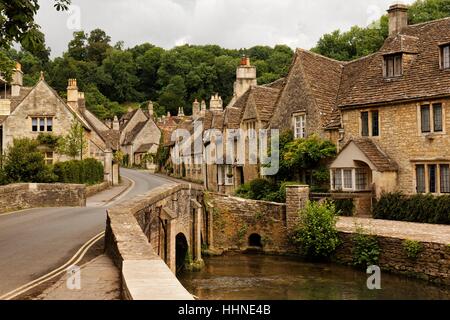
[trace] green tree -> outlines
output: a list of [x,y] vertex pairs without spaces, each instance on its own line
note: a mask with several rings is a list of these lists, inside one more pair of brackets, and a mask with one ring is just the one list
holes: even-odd
[[81,60],[85,61],[87,58],[87,34],[83,31],[73,32],[73,39],[69,42],[68,47],[68,55],[74,59],[82,61]]
[[173,115],[177,115],[178,108],[185,105],[186,93],[186,87],[182,76],[177,75],[173,77],[170,81],[169,85],[163,89],[160,95],[158,103],[162,106]]
[[316,173],[321,173],[323,162],[333,158],[336,154],[336,146],[331,141],[322,139],[316,135],[313,135],[305,139],[297,139],[291,142],[286,143],[281,151],[280,160],[281,172],[290,172],[291,177],[293,172],[298,172],[301,177],[305,177],[308,172],[310,181],[303,181],[313,185],[315,182],[320,183],[324,181],[314,181],[313,178]]
[[0,52],[0,77],[2,77],[7,81],[11,80],[12,72],[14,68],[14,63],[8,56],[5,52],[1,51]]
[[71,127],[69,133],[65,136],[61,138],[58,146],[57,151],[59,154],[66,155],[74,159],[76,158],[83,159],[83,155],[88,147],[88,143],[85,136],[83,125],[76,119],[72,121]]
[[302,253],[308,257],[317,258],[328,258],[336,249],[340,242],[336,226],[337,218],[336,210],[333,203],[329,202],[322,203],[314,202],[308,202],[305,208],[299,212],[299,216],[300,220],[293,233],[292,238],[293,242],[297,245]]
[[99,65],[101,65],[107,54],[107,51],[111,48],[110,44],[111,40],[110,36],[107,35],[106,32],[100,29],[95,29],[91,31],[87,40],[88,45],[87,48],[87,59],[95,62]]
[[[27,48],[35,48],[43,45],[42,38],[39,33],[39,26],[35,23],[34,18],[40,7],[37,0],[24,0],[18,1],[4,0],[0,0],[0,47],[9,48],[14,41],[20,43]],[[71,2],[70,0],[54,0],[54,7],[59,11],[67,10]]]
[[9,183],[23,183],[28,182],[39,183],[54,182],[54,177],[49,167],[45,163],[43,153],[38,150],[39,142],[35,140],[26,138],[22,139],[14,139],[12,145],[8,147],[4,164],[4,173]]

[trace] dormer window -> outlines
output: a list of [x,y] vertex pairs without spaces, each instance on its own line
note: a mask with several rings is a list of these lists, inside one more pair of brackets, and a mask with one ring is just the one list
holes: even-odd
[[441,68],[444,69],[450,69],[450,44],[446,44],[448,45],[441,46],[441,62],[440,60]]
[[394,54],[390,55],[386,55],[384,58],[384,75],[386,78],[390,78],[402,76],[403,72],[402,63],[402,54]]

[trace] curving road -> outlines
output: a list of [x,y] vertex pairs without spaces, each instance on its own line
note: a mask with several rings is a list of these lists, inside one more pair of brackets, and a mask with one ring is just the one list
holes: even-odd
[[132,180],[133,184],[131,188],[117,200],[104,206],[89,202],[86,208],[54,208],[32,209],[5,215],[0,215],[0,296],[17,288],[53,270],[63,264],[73,256],[82,245],[105,229],[106,215],[106,209],[115,203],[131,199],[161,185],[174,182],[158,176],[151,175],[147,173],[124,169],[121,169],[121,175]]

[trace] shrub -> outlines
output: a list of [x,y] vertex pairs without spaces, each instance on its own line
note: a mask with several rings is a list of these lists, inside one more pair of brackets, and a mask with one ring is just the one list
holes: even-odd
[[357,233],[353,237],[353,248],[352,252],[353,260],[353,265],[360,267],[365,267],[378,264],[380,253],[380,248],[376,236],[370,235],[365,232],[362,228],[358,228]]
[[86,184],[90,185],[102,182],[104,179],[104,171],[102,163],[94,159],[89,158],[84,160],[73,160],[65,162],[61,162],[54,165],[54,173],[58,178],[58,182],[67,183]]
[[441,196],[425,195],[420,194],[412,196],[407,196],[401,193],[386,193],[388,194],[383,194],[379,201],[374,205],[373,214],[375,218],[380,219],[403,221],[438,224],[450,224],[450,195]]
[[422,244],[420,242],[411,240],[405,240],[403,243],[403,247],[406,253],[407,257],[413,260],[417,259],[417,258],[421,251],[422,253],[423,248]]
[[18,183],[22,182],[43,183],[55,182],[55,177],[52,172],[50,167],[45,164],[44,156],[37,148],[39,144],[36,140],[25,138],[23,139],[14,139],[13,144],[8,148],[4,163],[4,176],[8,179],[5,179],[4,183]]
[[335,205],[331,202],[318,203],[316,202],[309,202],[304,209],[299,212],[300,220],[294,231],[292,239],[294,244],[298,245],[301,252],[307,256],[315,258],[327,258],[334,252],[339,244],[339,239],[336,227],[336,218],[337,220]]
[[353,199],[335,199],[333,201],[335,205],[338,215],[343,216],[349,216],[349,217],[353,216],[355,207]]
[[270,200],[266,200],[268,195],[278,191],[277,185],[265,179],[255,179],[248,183],[242,185],[236,190],[235,195],[243,198],[257,200],[261,200],[272,201]]

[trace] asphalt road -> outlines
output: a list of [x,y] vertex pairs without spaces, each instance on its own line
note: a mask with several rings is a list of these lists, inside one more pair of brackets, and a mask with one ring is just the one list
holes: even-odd
[[[114,203],[101,207],[67,208],[55,208],[33,209],[5,215],[0,215],[0,296],[34,280],[62,265],[72,257],[82,245],[105,229],[106,217],[106,209]],[[150,175],[146,173],[125,169],[121,169],[121,175],[134,181],[133,187],[116,202],[128,200],[171,181],[158,176]]]

